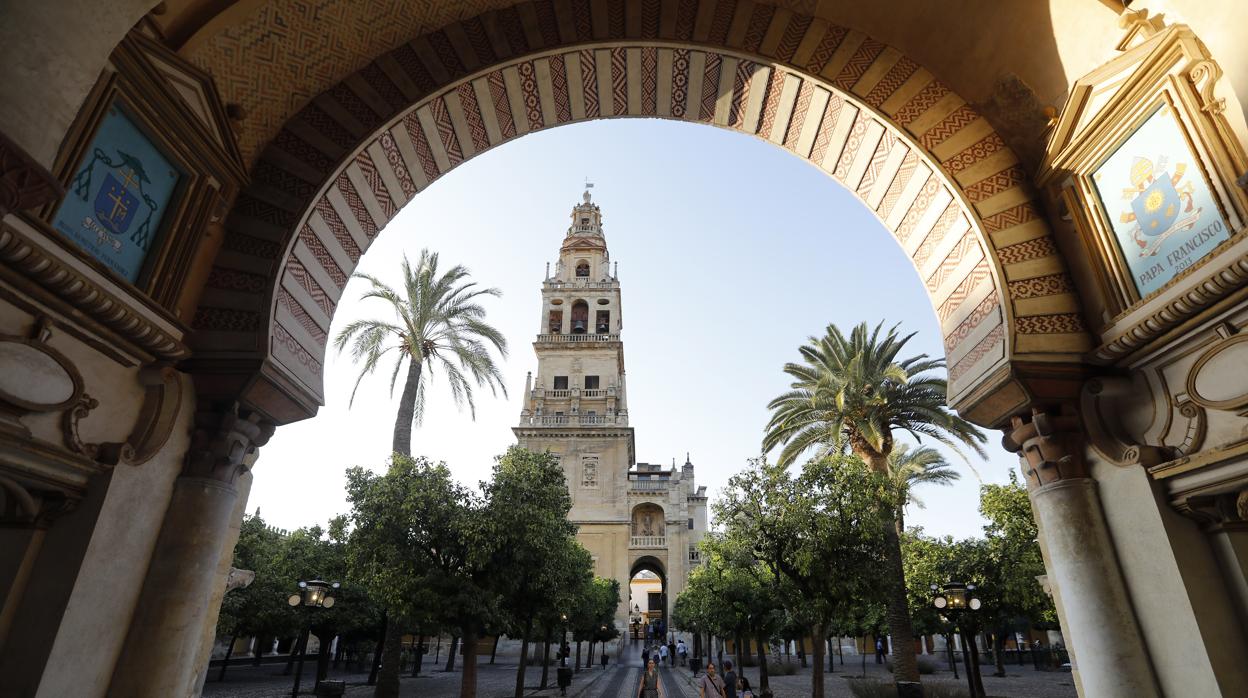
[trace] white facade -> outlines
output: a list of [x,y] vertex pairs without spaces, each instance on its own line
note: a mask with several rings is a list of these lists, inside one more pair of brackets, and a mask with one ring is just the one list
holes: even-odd
[[628,619],[630,578],[644,568],[665,578],[668,614],[697,558],[696,545],[706,531],[706,488],[696,486],[692,462],[669,468],[636,462],[634,432],[629,425],[625,367],[622,342],[621,286],[611,267],[600,210],[586,190],[581,203],[576,205],[554,269],[542,283],[542,301],[535,351],[539,361],[537,374],[526,379],[526,397],[519,424],[514,430],[520,446],[535,451],[549,451],[560,455],[573,501],[570,517],[578,525],[578,539],[594,557],[595,574],[620,581],[621,599],[616,620],[622,630]]

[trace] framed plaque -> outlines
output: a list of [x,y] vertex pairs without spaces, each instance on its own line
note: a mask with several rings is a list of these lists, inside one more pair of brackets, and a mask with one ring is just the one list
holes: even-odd
[[1195,154],[1189,145],[1171,107],[1166,103],[1155,108],[1118,148],[1093,171],[1092,180],[1101,208],[1138,293],[1142,297],[1161,289],[1180,272],[1207,256],[1222,242],[1230,238],[1230,227],[1221,213]]
[[171,160],[137,125],[118,101],[114,101],[102,119],[80,165],[70,181],[67,193],[52,221],[53,227],[114,273],[132,283],[137,283],[147,257],[161,231],[161,225],[167,210],[171,208],[184,174]]

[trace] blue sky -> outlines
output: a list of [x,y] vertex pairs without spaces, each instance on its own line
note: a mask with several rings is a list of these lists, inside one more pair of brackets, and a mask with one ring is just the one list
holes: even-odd
[[[788,387],[782,364],[798,359],[795,348],[833,322],[846,329],[862,321],[896,323],[917,334],[908,346],[915,353],[941,354],[937,321],[920,281],[901,249],[864,205],[821,170],[762,140],[707,126],[648,119],[624,119],[571,125],[529,135],[470,160],[419,194],[379,236],[357,270],[397,281],[399,260],[427,246],[441,253],[444,264],[464,263],[480,283],[502,289],[503,297],[487,301],[490,321],[508,337],[511,352],[503,367],[510,398],[478,392],[476,420],[456,409],[444,382],[435,380],[425,421],[413,434],[413,452],[447,462],[458,479],[472,485],[487,477],[494,457],[512,444],[526,372],[537,367],[532,345],[540,318],[540,285],[547,261],[553,261],[586,178],[593,182],[612,259],[619,264],[631,424],[635,428],[638,460],[667,464],[690,453],[698,480],[714,496],[759,450],[767,402]],[[313,524],[345,511],[344,472],[351,465],[382,468],[390,447],[395,405],[388,393],[388,370],[364,382],[352,408],[347,406],[355,373],[349,359],[330,350],[326,358],[326,404],[316,418],[281,428],[260,454],[248,508],[284,529]],[[978,477],[953,456],[964,475],[959,484],[916,491],[927,509],[911,508],[906,522],[934,534],[978,535]],[[351,319],[385,313],[382,305],[358,301],[364,283],[353,279],[343,294],[330,336]],[[1018,459],[1002,450],[990,432],[987,463],[971,455],[974,468],[986,482],[1004,482]]]

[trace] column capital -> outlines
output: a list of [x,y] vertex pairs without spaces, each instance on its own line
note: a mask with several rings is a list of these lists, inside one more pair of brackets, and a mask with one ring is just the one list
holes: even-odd
[[1001,444],[1006,450],[1019,455],[1023,474],[1030,490],[1064,480],[1089,477],[1088,467],[1084,456],[1085,440],[1078,415],[1071,405],[1060,405],[1052,408],[1032,407],[1029,413],[1013,415],[1005,429]]
[[184,464],[183,476],[213,479],[232,485],[248,468],[245,458],[265,444],[275,431],[275,425],[254,412],[243,410],[236,403],[224,408],[202,405],[195,415],[195,423],[190,444]]

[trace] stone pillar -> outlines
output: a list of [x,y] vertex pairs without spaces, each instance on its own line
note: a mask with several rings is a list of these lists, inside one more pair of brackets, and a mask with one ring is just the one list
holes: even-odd
[[217,614],[210,607],[219,578],[219,563],[238,495],[237,480],[245,469],[244,459],[271,436],[274,427],[255,416],[241,416],[235,406],[224,410],[204,410],[196,414],[196,427],[182,474],[176,481],[130,628],[108,693],[141,698],[182,698],[196,695],[198,655],[205,624]]
[[1089,476],[1084,457],[1084,445],[1077,417],[1069,413],[1054,413],[1036,409],[1026,416],[1014,416],[1003,440],[1004,448],[1020,455],[1021,466],[1029,488],[1033,511],[1046,544],[1049,579],[1060,591],[1062,627],[1072,649],[1072,663],[1084,695],[1100,698],[1145,698],[1159,695],[1155,677],[1127,591],[1105,520],[1095,481]]

